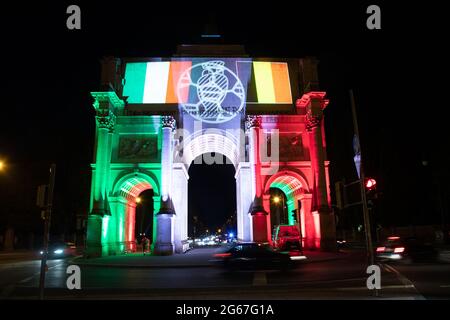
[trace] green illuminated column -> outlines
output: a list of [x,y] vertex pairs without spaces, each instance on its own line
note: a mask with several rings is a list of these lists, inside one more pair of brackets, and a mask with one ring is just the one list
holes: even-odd
[[172,179],[172,156],[173,132],[175,128],[175,119],[171,116],[162,116],[162,140],[161,163],[161,205],[160,210],[157,215],[156,232],[156,237],[154,253],[158,255],[169,255],[174,253],[174,225],[175,215],[170,194]]
[[88,221],[87,247],[89,255],[96,256],[100,255],[102,246],[105,241],[104,233],[102,224],[102,220],[105,215],[109,214],[108,210],[106,194],[107,190],[107,183],[109,171],[109,166],[111,151],[109,150],[111,145],[109,141],[114,126],[115,118],[114,114],[108,109],[97,109],[96,122],[97,120],[97,128],[95,152],[95,167],[93,171],[91,191],[92,193],[92,209]]
[[112,137],[116,118],[115,114],[124,105],[114,92],[95,92],[91,94],[95,99],[94,106],[96,113],[96,135],[94,161],[92,176],[91,195],[91,206],[88,220],[87,233],[86,254],[90,256],[97,256],[106,254],[115,253],[117,244],[115,224],[118,222],[117,217],[111,217],[107,197],[109,190],[108,184],[110,172],[110,164],[112,148]]
[[161,205],[161,197],[159,196],[154,196],[153,199],[153,223],[152,240],[151,247],[153,252],[155,248],[155,245],[157,237],[157,214],[159,213]]
[[253,202],[250,210],[250,214],[252,222],[253,237],[253,241],[258,242],[268,242],[267,217],[268,213],[264,209],[262,195],[262,180],[261,173],[260,150],[260,145],[259,141],[261,121],[260,117],[256,116],[247,116],[246,126],[248,131],[249,139],[249,149],[250,151],[249,156],[254,194]]

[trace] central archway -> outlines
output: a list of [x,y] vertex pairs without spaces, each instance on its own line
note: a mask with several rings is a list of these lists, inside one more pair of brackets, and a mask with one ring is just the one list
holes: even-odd
[[[189,168],[188,197],[188,233],[190,237],[198,237],[216,234],[224,235],[229,233],[236,234],[236,190],[235,167],[221,154],[203,154],[195,159]],[[211,164],[201,160],[205,156],[215,159],[221,159],[216,163]]]
[[[193,214],[192,213],[193,205],[188,198],[188,194],[191,194],[190,200],[192,200],[192,191],[196,187],[192,187],[192,183],[191,179],[196,179],[196,177],[191,177],[191,169],[192,165],[206,163],[216,167],[223,164],[223,174],[227,177],[228,185],[227,193],[232,193],[233,198],[230,198],[232,202],[232,209],[228,208],[227,216],[235,221],[239,212],[236,213],[236,181],[234,173],[240,161],[239,143],[239,139],[230,132],[219,129],[207,129],[203,130],[199,130],[184,139],[178,147],[178,151],[175,156],[175,161],[174,168],[181,164],[187,169],[185,174],[177,174],[173,181],[174,185],[179,186],[186,186],[186,194],[174,194],[174,201],[177,208],[177,219],[181,218],[183,227],[177,231],[180,235],[174,238],[186,239],[188,234],[188,229],[190,229],[190,235],[192,235]],[[183,246],[182,242],[178,247]],[[185,189],[177,187],[180,190]],[[214,225],[217,231],[218,227]],[[212,171],[215,170],[211,167]]]

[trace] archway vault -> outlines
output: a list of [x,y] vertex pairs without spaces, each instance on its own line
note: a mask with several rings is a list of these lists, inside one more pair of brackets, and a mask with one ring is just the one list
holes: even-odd
[[177,160],[184,163],[189,167],[196,158],[201,155],[213,152],[222,154],[231,161],[235,168],[238,166],[240,154],[239,151],[239,144],[235,136],[223,130],[216,129],[214,130],[209,129],[196,132],[187,138],[183,144],[181,157],[179,156]]
[[282,170],[277,173],[269,178],[265,184],[264,193],[268,193],[270,188],[279,188],[284,192],[287,197],[291,196],[296,197],[302,194],[311,192],[306,179],[302,175],[295,171],[291,170]]
[[133,200],[142,192],[149,189],[153,189],[155,196],[159,194],[159,188],[156,179],[148,174],[140,171],[138,172],[132,172],[125,174],[118,179],[114,184],[113,191],[114,196],[122,197],[128,201]]

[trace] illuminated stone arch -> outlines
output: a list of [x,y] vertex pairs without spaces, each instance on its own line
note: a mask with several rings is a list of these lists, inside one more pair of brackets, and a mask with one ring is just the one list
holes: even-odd
[[270,188],[274,186],[271,185],[278,185],[277,188],[280,188],[287,196],[293,194],[291,195],[297,196],[304,193],[310,193],[310,188],[306,179],[303,175],[294,169],[290,168],[288,169],[281,170],[270,177],[267,181],[265,185],[264,194],[268,193]]
[[[297,201],[301,201],[302,205],[302,208],[297,216],[301,220],[300,227],[305,241],[307,237],[315,237],[316,230],[313,219],[311,219],[311,190],[307,181],[303,174],[292,168],[284,168],[266,180],[264,191],[265,207],[266,211],[270,212],[270,188],[279,188],[285,195],[287,200],[288,214],[288,218],[289,224],[294,225],[294,219],[291,213],[293,210],[298,209],[298,205]],[[307,241],[302,242],[309,247],[313,246]],[[270,219],[268,219],[268,223],[270,223]]]
[[118,177],[113,185],[113,190],[112,194],[117,197],[120,196],[128,200],[132,200],[136,197],[142,192],[149,189],[154,189],[154,195],[156,196],[160,194],[159,190],[159,186],[157,182],[157,178],[150,172],[137,171],[135,172],[127,172]]
[[130,172],[128,171],[119,176],[113,184],[112,191],[109,200],[111,212],[111,216],[105,216],[103,222],[104,226],[102,241],[109,242],[116,242],[120,245],[119,251],[135,251],[136,247],[135,238],[135,227],[136,199],[139,194],[145,190],[154,189],[154,199],[156,199],[157,203],[154,202],[154,211],[159,209],[159,196],[160,192],[157,178],[152,173],[143,171],[136,171]]
[[236,169],[238,165],[240,156],[238,142],[235,136],[224,130],[218,129],[207,129],[198,131],[187,138],[183,144],[182,155],[178,157],[178,161],[185,163],[188,168],[196,158],[204,154],[213,152],[222,154],[231,161]]

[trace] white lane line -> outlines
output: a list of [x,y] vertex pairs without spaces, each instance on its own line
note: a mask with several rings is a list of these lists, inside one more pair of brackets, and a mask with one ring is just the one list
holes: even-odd
[[253,286],[262,286],[267,285],[267,281],[266,272],[255,272],[254,275],[253,282]]
[[[40,271],[33,274],[33,275],[19,281],[18,283],[23,284],[30,281],[35,277],[40,276]],[[65,263],[60,263],[50,267],[48,267],[48,269],[47,274],[49,270],[56,268],[63,265]],[[40,269],[40,266],[39,267]]]
[[382,264],[382,266],[386,269],[390,270],[394,273],[395,273],[398,279],[402,282],[404,286],[407,286],[415,291],[418,296],[418,299],[425,300],[424,296],[419,293],[419,292],[412,282],[393,267],[389,265],[385,264]]
[[450,288],[450,285],[440,285],[441,288]]

